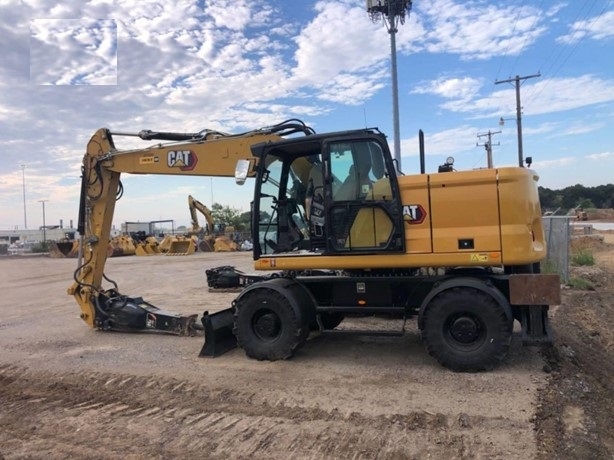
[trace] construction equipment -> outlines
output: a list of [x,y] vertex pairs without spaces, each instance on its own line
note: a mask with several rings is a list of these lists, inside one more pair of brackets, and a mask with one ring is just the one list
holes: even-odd
[[[121,294],[117,285],[103,288],[106,239],[110,229],[121,173],[233,176],[240,185],[249,177],[255,177],[251,225],[255,269],[270,273],[258,280],[250,280],[228,309],[201,317],[206,339],[201,355],[215,356],[238,344],[250,358],[272,360],[290,358],[307,340],[311,332],[345,332],[334,329],[347,316],[416,317],[427,351],[443,365],[456,371],[476,371],[494,368],[507,354],[512,338],[513,321],[520,322],[523,344],[542,344],[552,342],[547,308],[560,302],[559,276],[540,273],[539,263],[547,255],[537,188],[538,175],[525,167],[508,167],[463,171],[443,167],[442,172],[426,173],[422,131],[420,135],[421,174],[403,175],[397,172],[384,134],[375,128],[318,134],[301,122],[293,120],[235,136],[209,131],[182,134],[145,131],[135,134],[143,139],[173,141],[135,150],[117,150],[113,137],[121,135],[102,128],[93,135],[84,158],[78,231],[85,232],[84,263],[77,268],[69,293],[75,297],[81,309],[81,318],[90,326],[105,330],[151,330],[187,333],[197,326],[193,318],[163,311],[139,298]],[[359,331],[382,336],[383,331]],[[404,329],[386,333],[403,335]]]
[[175,256],[180,255],[184,256],[193,254],[196,250],[197,244],[197,236],[175,235],[166,235],[159,244],[159,249],[162,254],[169,256]]
[[[231,239],[228,234],[215,236],[215,226],[211,211],[202,203],[189,194],[188,199],[188,204],[191,217],[192,227],[189,233],[191,235],[197,235],[199,238],[198,249],[203,252],[212,252],[210,251],[223,252],[236,251],[239,249],[238,244]],[[207,225],[206,229],[200,226],[197,215],[197,211],[204,215]],[[234,232],[234,227],[226,227],[226,233]]]
[[135,244],[133,240],[130,236],[126,235],[120,235],[115,237],[111,238],[107,247],[107,257],[129,256],[136,254],[136,248]]
[[[107,257],[113,257],[134,255],[137,251],[133,239],[127,236],[124,235],[120,236],[115,236],[108,241],[107,250]],[[77,258],[79,254],[80,241],[76,239],[71,239],[65,238],[59,241],[52,242],[50,246],[49,253],[50,257],[55,258]]]
[[149,235],[144,231],[139,231],[135,232],[131,232],[130,235],[134,243],[135,247],[135,254],[138,256],[144,256],[157,255],[161,254],[158,241],[153,235]]
[[50,242],[49,249],[49,256],[52,258],[72,258],[77,257],[79,245],[79,242],[73,238],[66,237],[60,240]]
[[588,219],[588,215],[586,211],[585,211],[581,208],[576,208],[576,220],[581,221],[587,221]]

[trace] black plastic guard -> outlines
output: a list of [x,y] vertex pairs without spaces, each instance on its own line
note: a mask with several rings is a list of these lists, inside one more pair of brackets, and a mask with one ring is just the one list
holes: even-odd
[[548,306],[522,306],[521,311],[522,341],[524,346],[552,345],[553,341],[552,332],[549,321],[548,314]]
[[211,314],[206,311],[204,312],[201,320],[203,325],[204,331],[205,342],[199,354],[199,357],[217,357],[237,347],[237,341],[233,332],[234,320],[233,309],[227,309]]

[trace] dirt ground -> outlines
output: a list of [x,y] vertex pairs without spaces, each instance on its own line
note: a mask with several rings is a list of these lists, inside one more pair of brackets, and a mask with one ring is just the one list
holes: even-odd
[[[614,240],[611,234],[605,242],[595,242],[599,265],[575,274],[591,280],[594,291],[564,290],[563,303],[552,312],[556,343],[549,351],[521,347],[517,336],[506,361],[491,373],[457,374],[440,367],[424,350],[414,323],[409,324],[404,338],[371,338],[352,336],[320,336],[312,339],[289,361],[261,362],[248,359],[239,348],[215,359],[198,357],[203,338],[91,331],[79,318],[78,304],[66,294],[77,260],[19,256],[0,259],[0,459],[43,458],[133,459],[150,458],[340,458],[363,459],[384,458],[446,459],[613,458],[613,435],[608,428],[614,401],[611,321],[614,304]],[[251,272],[250,253],[199,253],[185,257],[128,257],[108,259],[107,273],[126,295],[141,296],[158,307],[184,313],[199,313],[227,308],[236,293],[208,293],[204,269],[227,264]],[[402,328],[400,321],[368,320],[373,327]]]

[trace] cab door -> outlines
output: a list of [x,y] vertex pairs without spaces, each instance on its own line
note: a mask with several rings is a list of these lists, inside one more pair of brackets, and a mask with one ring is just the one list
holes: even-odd
[[378,138],[364,138],[360,139],[341,139],[325,143],[324,150],[326,222],[326,253],[355,253],[370,254],[374,253],[404,251],[403,225],[399,193],[395,174],[387,146],[382,145]]

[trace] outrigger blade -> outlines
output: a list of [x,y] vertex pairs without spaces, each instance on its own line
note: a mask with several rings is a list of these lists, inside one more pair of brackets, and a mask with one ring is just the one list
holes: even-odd
[[237,340],[233,333],[234,317],[232,309],[228,309],[210,314],[206,311],[204,312],[201,320],[203,325],[204,331],[205,342],[199,354],[199,357],[216,357],[221,355],[232,349],[237,348]]

